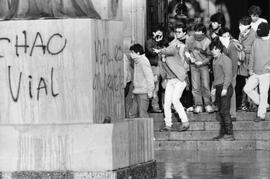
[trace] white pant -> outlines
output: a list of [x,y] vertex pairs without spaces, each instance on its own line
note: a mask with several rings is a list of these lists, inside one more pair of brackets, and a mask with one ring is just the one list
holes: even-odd
[[[263,118],[265,118],[266,112],[266,110],[268,106],[268,93],[270,82],[270,73],[266,73],[266,74],[259,75],[255,74],[249,77],[244,88],[244,92],[252,99],[254,103],[258,105],[258,111],[257,113],[258,117]],[[259,84],[259,92],[261,93],[258,93],[257,87]]]
[[181,82],[181,81],[175,78],[173,79],[168,80],[165,91],[164,107],[165,121],[166,126],[172,127],[172,121],[171,104],[173,104],[175,109],[177,112],[182,122],[188,122],[188,119],[185,111],[180,101],[180,99],[184,90],[186,86],[186,82],[185,81]]

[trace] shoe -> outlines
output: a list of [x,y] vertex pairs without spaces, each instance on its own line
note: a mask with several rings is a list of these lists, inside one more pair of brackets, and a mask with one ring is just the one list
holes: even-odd
[[231,117],[232,121],[236,121],[236,117]]
[[180,127],[178,131],[181,132],[183,132],[189,129],[190,125],[189,126],[189,122],[184,122],[181,127]]
[[158,107],[152,107],[152,108],[151,112],[154,113],[162,113],[162,110]]
[[172,127],[166,126],[158,131],[163,132],[167,132],[172,130]]
[[216,141],[217,140],[221,140],[219,139],[223,138],[224,135],[219,135],[215,137],[212,139]]
[[257,116],[253,121],[256,122],[265,121],[265,118],[261,118]]
[[193,112],[194,110],[194,108],[192,106],[188,108],[187,107],[186,112]]
[[211,113],[215,112],[211,105],[207,105],[205,108],[205,110],[206,112]]
[[226,134],[219,140],[231,141],[235,140],[234,136],[232,135],[226,135]]
[[253,106],[249,108],[249,112],[257,112],[258,108],[257,106]]
[[203,109],[202,111],[202,106],[196,106],[194,110],[193,111],[195,114],[202,113]]

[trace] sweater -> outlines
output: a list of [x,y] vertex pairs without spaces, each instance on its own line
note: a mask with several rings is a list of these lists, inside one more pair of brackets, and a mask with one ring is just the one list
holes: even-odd
[[250,59],[251,48],[255,39],[256,39],[256,33],[253,29],[249,29],[251,30],[245,35],[240,34],[239,37],[239,41],[242,45],[244,49],[245,55],[245,59],[240,65],[238,69],[238,70],[237,74],[243,76],[248,76],[248,67]]
[[160,53],[165,55],[165,60],[166,64],[174,75],[181,81],[185,81],[187,74],[187,64],[185,60],[184,54],[184,50],[185,46],[183,43],[176,39],[174,39],[169,45],[167,48],[161,49]]
[[238,54],[238,50],[233,41],[233,39],[231,39],[229,45],[227,49],[225,46],[224,51],[225,55],[229,57],[231,59],[232,63],[232,70],[233,76],[234,78],[237,74],[238,64],[238,58],[239,60]]
[[199,61],[203,63],[202,65],[207,65],[209,63],[210,59],[210,57],[206,54],[208,53],[209,55],[209,48],[208,48],[211,42],[206,36],[201,40],[200,41],[195,39],[194,35],[191,35],[186,41],[186,50],[187,50],[192,54],[190,55],[196,59],[196,61]]
[[252,47],[250,58],[249,69],[250,72],[254,72],[256,74],[261,74],[270,73],[270,41],[269,37],[268,39],[257,38],[254,42],[253,46]]
[[150,64],[149,60],[147,59],[145,55],[141,55],[141,56],[135,59],[134,60],[134,80],[133,82],[134,86],[133,93],[136,94],[150,94],[153,92],[154,88],[154,78]]
[[213,64],[214,80],[213,84],[214,88],[218,85],[223,85],[223,89],[227,89],[231,83],[232,81],[232,62],[230,58],[228,57],[223,53],[216,59],[214,59]]

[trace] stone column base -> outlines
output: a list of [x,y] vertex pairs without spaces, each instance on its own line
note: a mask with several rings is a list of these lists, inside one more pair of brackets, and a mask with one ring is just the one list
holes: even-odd
[[85,172],[65,171],[30,171],[8,172],[0,172],[0,179],[55,179],[155,179],[157,174],[157,172],[156,161],[150,161],[148,162],[139,164],[119,169],[112,171],[103,171],[99,172],[95,171],[91,172]]

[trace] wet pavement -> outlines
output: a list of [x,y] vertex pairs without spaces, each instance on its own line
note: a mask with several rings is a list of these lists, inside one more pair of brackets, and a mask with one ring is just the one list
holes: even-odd
[[205,151],[155,151],[155,155],[157,162],[157,179],[270,179],[270,151]]

